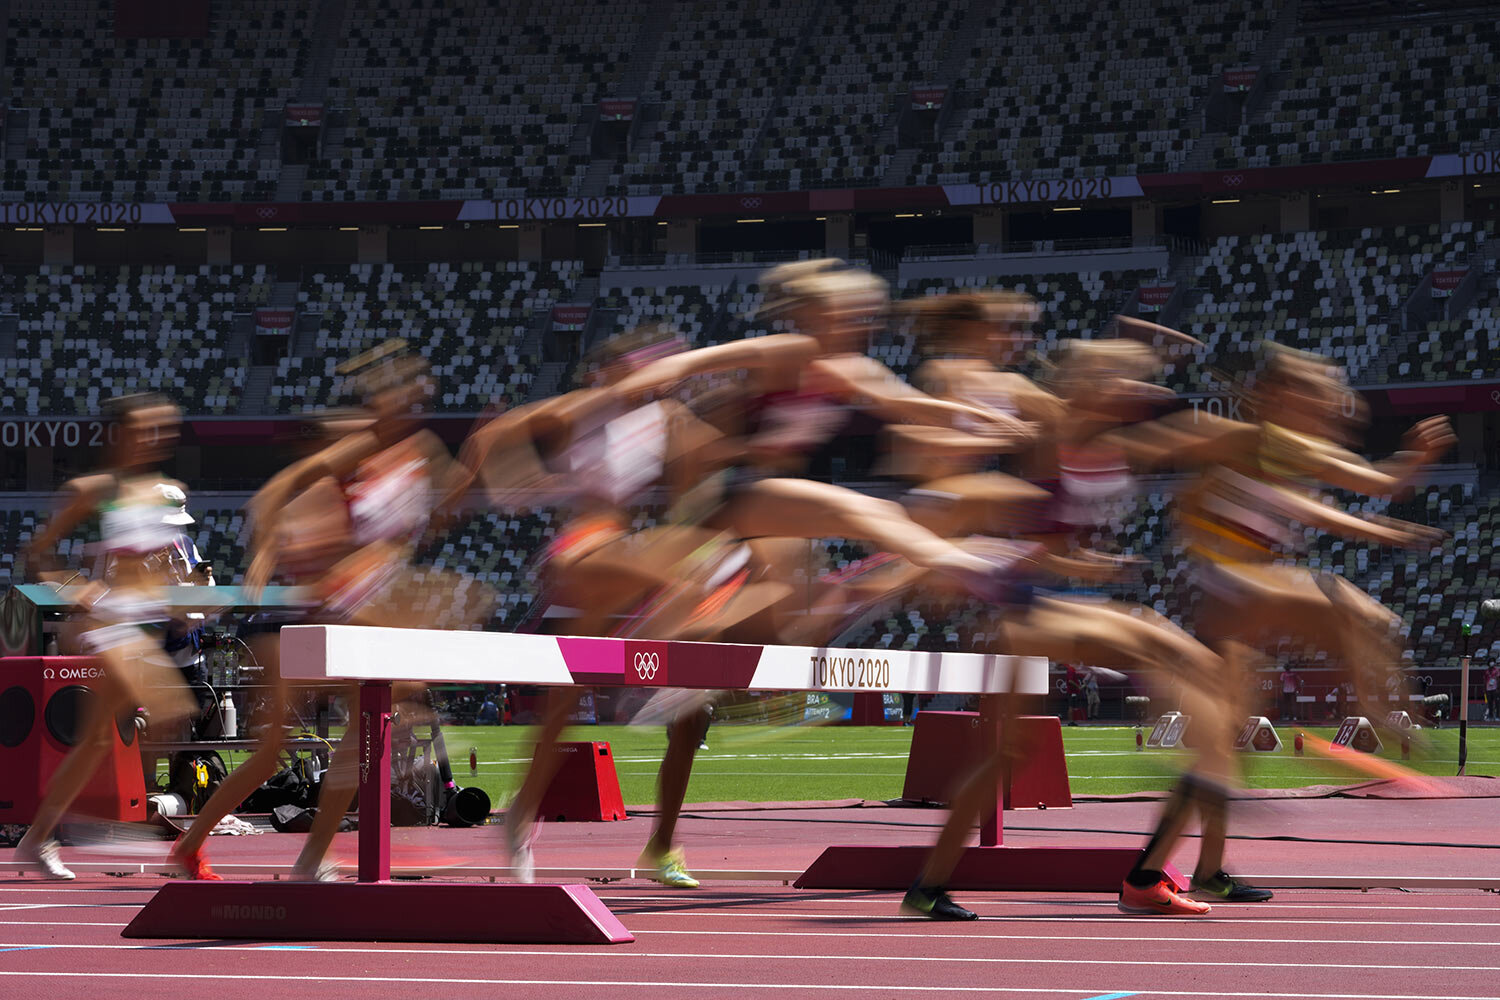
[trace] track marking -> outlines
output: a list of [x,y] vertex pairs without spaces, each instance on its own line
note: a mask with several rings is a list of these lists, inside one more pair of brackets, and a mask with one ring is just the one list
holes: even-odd
[[1094,936],[1074,935],[942,933],[937,931],[925,933],[892,931],[864,932],[821,930],[817,931],[675,930],[631,928],[636,937],[662,935],[761,937],[813,937],[821,939],[835,937],[891,939],[895,938],[1017,941],[1032,940],[1084,942],[1115,942],[1136,945],[1163,943],[1216,943],[1244,945],[1266,944],[1317,945],[1444,947],[1500,947],[1500,941],[1453,941],[1398,939],[1389,940],[1337,939],[1170,936],[1153,935],[1148,938],[1133,936]]
[[[782,990],[942,993],[1049,995],[1097,994],[1097,988],[954,986],[936,986],[901,984],[753,984],[737,982],[696,982],[609,980],[442,978],[402,975],[389,977],[369,976],[314,976],[250,975],[239,972],[210,973],[14,971],[0,969],[0,976],[102,979],[135,979],[201,981],[326,982],[395,984],[634,987],[655,989]],[[1367,993],[1286,993],[1207,991],[1200,989],[1185,991],[1150,988],[1137,995],[1176,997],[1291,1000],[1500,1000],[1496,995],[1467,995]]]
[[[544,950],[498,946],[483,948],[344,947],[321,945],[248,945],[235,942],[193,943],[159,945],[105,944],[0,945],[0,952],[46,947],[90,951],[110,950],[115,951],[213,950],[237,952],[274,950],[325,954],[391,954],[510,958],[520,956],[591,959],[610,958],[710,961],[758,960],[773,957],[783,960],[920,963],[929,962],[1004,965],[1159,966],[1160,960],[1095,960],[1072,958],[1032,958],[973,956],[888,955],[796,954],[669,952],[630,951],[625,949],[593,950]],[[1279,962],[1256,962],[1262,968],[1314,968],[1367,971],[1411,971],[1434,972],[1457,971],[1500,972],[1500,966],[1410,965],[1342,963]],[[1241,968],[1244,961],[1194,961],[1194,966]]]
[[[1024,940],[1090,942],[1119,942],[1137,945],[1161,943],[1214,943],[1252,945],[1263,944],[1376,946],[1439,947],[1500,947],[1500,941],[1469,940],[1455,941],[1410,939],[1302,938],[1172,936],[1154,934],[1149,937],[1080,935],[944,933],[934,926],[923,932],[905,932],[893,929],[874,932],[824,930],[812,931],[777,930],[773,931],[745,930],[677,930],[662,928],[631,928],[635,936],[668,935],[758,937],[874,938],[889,939],[894,938],[1017,941]],[[79,921],[0,920],[0,926],[10,925],[29,927],[126,927],[129,922]],[[1146,923],[1160,928],[1161,922],[1138,918],[1131,918],[1121,922]],[[1208,918],[1196,918],[1191,922],[1198,923]]]
[[1105,994],[1085,999],[1088,1000],[1122,1000],[1125,998],[1138,995],[1137,993],[1131,992],[1118,992],[1114,993]]
[[53,927],[126,927],[129,922],[60,921],[24,921],[0,920],[0,925],[44,926]]
[[[804,920],[826,920],[911,921],[913,917],[900,914],[805,913],[792,910],[765,909],[754,912],[716,912],[695,908],[689,909],[636,911],[626,914],[631,917],[679,917],[736,919],[741,917],[754,919],[770,916],[791,917]],[[980,918],[986,921],[1012,923],[1045,922],[1136,924],[1151,921],[1151,917],[1122,915],[1117,917],[1077,915],[993,915]],[[1327,924],[1327,919],[1303,918],[1262,918],[1195,916],[1181,919],[1196,925],[1217,924],[1253,924],[1261,926],[1287,924]],[[1362,926],[1436,927],[1500,927],[1500,922],[1464,921],[1360,920]]]
[[[1342,901],[1295,903],[1271,902],[1258,903],[1214,903],[1215,908],[1226,907],[1257,912],[1279,909],[1336,909],[1342,911],[1379,910],[1383,912],[1398,910],[1453,912],[1453,906],[1407,905]],[[601,891],[596,891],[600,898],[607,901],[704,903],[721,901],[739,903],[765,898],[754,894],[721,896],[716,899],[700,895],[686,896],[682,894],[632,895],[618,895],[608,892],[608,887],[600,887]],[[1050,899],[1023,900],[981,898],[967,901],[973,907],[1069,906],[1114,909],[1117,904],[1112,900]],[[804,898],[783,895],[766,901],[768,906],[792,903],[859,905],[868,904],[889,907],[898,890],[891,890],[887,895],[836,897],[809,896]],[[868,890],[847,890],[851,892],[863,892]]]

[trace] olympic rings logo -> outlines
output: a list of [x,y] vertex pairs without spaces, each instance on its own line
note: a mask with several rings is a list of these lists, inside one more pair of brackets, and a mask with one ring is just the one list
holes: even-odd
[[277,216],[278,212],[277,208],[273,206],[262,206],[257,208],[257,215],[262,219],[271,219]]
[[654,652],[636,652],[634,656],[634,668],[639,678],[643,680],[654,680],[658,672],[659,666],[659,655]]
[[1245,180],[1244,174],[1229,174],[1222,177],[1222,182],[1228,187],[1237,187],[1243,184]]
[[758,197],[741,197],[740,202],[742,207],[748,209],[759,208],[762,204],[762,199]]

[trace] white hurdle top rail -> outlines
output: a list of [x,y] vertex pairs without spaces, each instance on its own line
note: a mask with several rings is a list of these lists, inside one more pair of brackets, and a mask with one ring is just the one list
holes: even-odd
[[281,629],[281,672],[288,679],[372,682],[413,681],[419,682],[634,686],[771,691],[813,691],[854,693],[1048,694],[1046,658],[941,651],[839,648],[553,636],[547,635],[343,625],[296,625]]

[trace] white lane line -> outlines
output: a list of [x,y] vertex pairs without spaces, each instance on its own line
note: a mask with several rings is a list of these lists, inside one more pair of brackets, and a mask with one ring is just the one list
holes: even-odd
[[24,911],[61,908],[80,909],[132,907],[139,909],[143,904],[128,902],[100,902],[98,903],[0,903],[0,912]]
[[[0,970],[0,976],[99,979],[132,979],[202,981],[320,982],[399,984],[628,987],[655,989],[776,990],[859,991],[874,994],[912,992],[1087,996],[1119,992],[1120,983],[1110,987],[1018,987],[888,984],[817,984],[631,980],[513,979],[417,977],[405,974],[390,977],[370,976],[315,976],[251,975],[230,971],[220,973],[106,972],[45,971],[31,972]],[[1208,991],[1200,988],[1189,991],[1168,990],[1147,985],[1135,991],[1142,996],[1290,1000],[1500,1000],[1498,995],[1397,994],[1393,993],[1293,993]]]
[[[805,898],[786,896],[767,898],[752,894],[741,895],[719,894],[709,898],[698,894],[618,895],[605,890],[597,893],[606,902],[626,901],[637,902],[672,902],[701,905],[707,902],[742,904],[761,899],[770,906],[792,903],[850,905],[868,904],[888,908],[896,898],[894,891],[881,896],[853,896],[843,897],[809,896]],[[1342,911],[1378,910],[1385,913],[1396,910],[1453,912],[1454,905],[1438,906],[1331,901],[1326,903],[1291,903],[1270,901],[1261,903],[1214,903],[1215,908],[1232,907],[1237,911],[1259,912],[1283,909],[1334,909]],[[1082,907],[1115,909],[1116,903],[1112,900],[1042,899],[1020,900],[981,898],[965,900],[969,908],[1000,907]],[[1500,903],[1486,894],[1472,901],[1466,899],[1463,904],[1475,910],[1473,903],[1482,900],[1500,912]]]
[[[115,893],[144,892],[155,892],[154,888],[144,886],[138,887],[125,886],[113,887],[68,886],[64,888],[56,887],[43,887],[8,885],[0,884],[0,893],[15,892],[64,894],[69,895],[92,892]],[[4,870],[4,865],[0,862],[0,870]]]
[[[927,962],[1013,965],[1160,966],[1160,960],[1094,960],[1074,958],[969,957],[960,956],[894,955],[793,954],[674,952],[653,952],[618,949],[590,951],[578,950],[539,950],[515,948],[413,948],[301,945],[291,948],[259,944],[247,945],[238,942],[146,945],[124,944],[66,944],[26,942],[0,942],[0,950],[32,948],[161,952],[165,950],[282,951],[293,953],[379,954],[510,957],[515,956],[541,956],[565,958],[618,958],[712,961],[761,960],[771,958],[796,961]],[[1257,968],[1312,968],[1371,971],[1420,971],[1427,972],[1464,971],[1500,972],[1500,966],[1279,962],[1256,961]],[[1243,961],[1192,961],[1195,967],[1243,967]]]
[[1033,940],[1099,943],[1104,942],[1123,943],[1138,947],[1163,943],[1214,943],[1240,945],[1275,944],[1327,946],[1407,946],[1427,949],[1444,947],[1467,948],[1475,946],[1500,947],[1500,941],[1455,941],[1404,939],[1367,939],[1219,937],[1153,935],[1147,938],[1134,936],[1015,934],[944,933],[934,928],[924,933],[895,931],[865,932],[824,930],[812,931],[676,930],[631,928],[637,938],[674,935],[790,938],[794,937],[831,938],[878,938],[884,940],[899,938],[957,940],[975,939],[1008,942]]
[[35,927],[125,927],[130,922],[60,921],[0,920],[0,925],[15,925]]
[[[1034,940],[1041,941],[1100,942],[1123,943],[1138,947],[1165,943],[1253,945],[1268,944],[1319,946],[1359,946],[1439,948],[1500,947],[1500,941],[1469,940],[1457,941],[1411,939],[1364,939],[1174,936],[1157,934],[1147,938],[1137,936],[946,933],[935,924],[919,932],[905,932],[893,929],[876,932],[838,931],[834,930],[800,931],[630,929],[638,937],[673,936],[730,936],[738,938],[863,938],[931,940],[985,940],[1007,942]],[[73,921],[0,920],[0,926],[9,925],[27,927],[125,927],[129,922]]]
[[[720,912],[694,908],[681,910],[634,911],[627,914],[631,918],[684,916],[696,918],[751,919],[777,916],[813,920],[837,920],[910,921],[912,916],[893,914],[806,913],[793,910],[758,909],[754,912]],[[1114,917],[1077,915],[993,915],[982,918],[991,922],[1017,923],[1046,922],[1138,924],[1149,918],[1125,915]],[[1327,924],[1327,919],[1307,918],[1254,918],[1195,916],[1182,919],[1196,925],[1219,924],[1251,924],[1261,926],[1291,924]],[[1460,921],[1359,920],[1360,926],[1437,927],[1500,927],[1500,922]]]

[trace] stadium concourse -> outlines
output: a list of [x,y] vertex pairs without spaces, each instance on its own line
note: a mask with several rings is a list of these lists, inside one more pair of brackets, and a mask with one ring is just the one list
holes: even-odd
[[[68,497],[60,488],[110,458],[118,431],[104,415],[112,397],[159,392],[183,410],[180,444],[165,472],[188,492],[184,533],[222,586],[253,582],[253,495],[361,402],[368,373],[348,363],[400,344],[426,367],[423,425],[456,456],[477,428],[585,385],[601,349],[628,331],[670,330],[684,349],[736,344],[801,329],[767,270],[795,261],[842,260],[885,281],[893,308],[862,335],[865,353],[904,380],[949,352],[912,304],[961,293],[1020,292],[1037,305],[1019,372],[1059,392],[1070,341],[1114,339],[1124,317],[1183,332],[1198,343],[1166,353],[1153,379],[1193,416],[1243,418],[1269,343],[1323,356],[1353,390],[1335,406],[1360,454],[1397,454],[1417,419],[1447,414],[1458,443],[1392,495],[1330,494],[1341,510],[1435,530],[1414,548],[1371,545],[1300,523],[1284,542],[1326,580],[1337,577],[1387,608],[1399,664],[1383,698],[1477,726],[1500,718],[1484,687],[1500,662],[1500,631],[1479,612],[1500,590],[1500,16],[1488,0],[1061,1],[1041,8],[966,0],[638,0],[493,5],[446,0],[0,1],[0,649],[51,652],[14,589],[38,579],[21,557]],[[639,937],[618,949],[121,941],[117,933],[154,892],[160,861],[77,856],[78,885],[0,880],[0,989],[53,997],[169,980],[182,989],[247,978],[258,995],[394,991],[400,984],[545,988],[548,995],[834,993],[1120,997],[1496,998],[1494,796],[1475,775],[1430,800],[1282,798],[1236,814],[1236,872],[1277,890],[1272,904],[1225,904],[1198,922],[1137,922],[1101,895],[964,894],[982,920],[956,928],[900,919],[888,893],[801,891],[782,885],[826,841],[932,843],[939,820],[877,807],[687,808],[704,890],[676,896],[648,882],[599,883],[599,896]],[[553,598],[539,565],[571,539],[584,503],[538,490],[470,490],[436,511],[410,553],[412,610],[422,625],[534,631]],[[1125,559],[1126,578],[1082,585],[1192,632],[1205,598],[1178,517],[1191,480],[1166,469],[1143,475],[1074,541]],[[1007,621],[990,592],[920,585],[845,622],[835,646],[944,652],[989,649]],[[1354,666],[1289,628],[1251,665],[1249,712],[1324,720]],[[1151,832],[1156,803],[1093,802],[1020,820],[1016,837],[1138,849]],[[635,875],[636,823],[549,827],[542,864],[610,879]],[[877,572],[889,555],[860,537],[802,539],[785,581],[798,594]],[[499,865],[494,831],[416,831],[405,841],[426,871]],[[885,496],[871,432],[837,440],[807,477]],[[295,836],[217,845],[214,860],[232,880],[286,866]],[[50,556],[85,579],[105,576],[100,517],[65,530]],[[624,504],[622,529],[635,534],[682,523],[684,507],[656,488]],[[1105,675],[1102,717],[1119,722],[1142,678]],[[1069,714],[1068,664],[1054,662],[1047,712]]]

